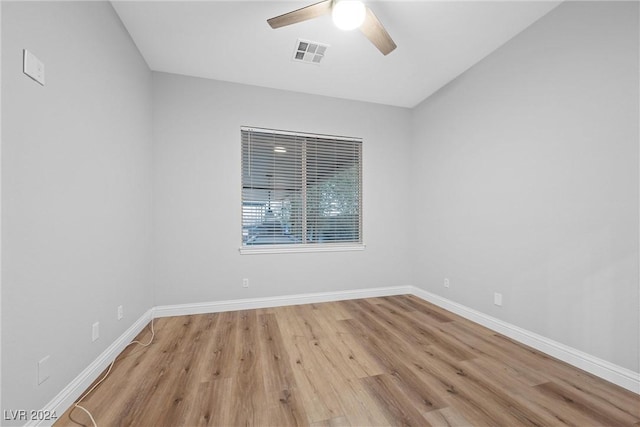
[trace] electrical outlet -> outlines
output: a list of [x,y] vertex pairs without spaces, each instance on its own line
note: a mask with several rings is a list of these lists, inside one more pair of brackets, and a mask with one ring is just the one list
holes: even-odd
[[37,368],[38,378],[38,385],[42,384],[45,381],[50,377],[50,369],[49,365],[50,356],[48,355],[42,359],[38,362]]
[[99,322],[95,322],[92,326],[92,341],[96,341],[99,337]]
[[503,294],[495,292],[497,293],[494,293],[494,304],[498,306],[502,306],[503,302],[502,299],[502,295]]
[[249,280],[248,278],[244,278],[242,282],[243,289],[244,288],[248,288],[249,286]]
[[450,282],[448,278],[444,278],[444,286],[445,288],[449,288],[450,286]]
[[120,304],[117,308],[117,320],[121,320],[124,316],[123,311],[123,306],[121,305]]

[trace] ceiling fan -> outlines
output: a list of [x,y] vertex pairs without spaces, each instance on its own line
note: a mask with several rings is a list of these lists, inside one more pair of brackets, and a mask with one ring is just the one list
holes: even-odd
[[393,51],[397,46],[383,26],[369,7],[365,6],[361,1],[355,0],[325,0],[272,18],[267,20],[270,26],[274,29],[319,17],[331,13],[335,25],[339,28],[345,30],[351,30],[357,28],[378,48],[383,55],[386,55]]

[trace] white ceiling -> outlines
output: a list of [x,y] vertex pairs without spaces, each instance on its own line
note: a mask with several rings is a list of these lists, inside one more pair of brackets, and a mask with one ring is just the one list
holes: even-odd
[[[355,100],[407,107],[414,106],[462,73],[558,5],[558,1],[368,1],[369,5],[399,47],[385,58],[359,31],[345,32],[334,27],[329,16],[274,30],[267,24],[266,19],[319,1],[147,1],[113,1],[113,6],[152,70]],[[320,65],[295,62],[291,60],[298,37],[331,45]]]

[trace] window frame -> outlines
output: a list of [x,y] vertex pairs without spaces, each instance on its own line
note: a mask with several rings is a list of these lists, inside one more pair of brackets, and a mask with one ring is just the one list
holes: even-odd
[[[239,250],[240,254],[262,254],[285,253],[324,252],[361,251],[367,247],[364,242],[363,225],[363,149],[363,138],[290,131],[246,126],[241,126],[240,162],[241,166],[240,179],[240,246]],[[246,245],[243,240],[244,224],[244,186],[243,177],[244,163],[243,136],[244,132],[256,132],[305,138],[317,138],[325,140],[330,140],[359,143],[358,186],[358,241],[337,242],[323,243],[306,242],[286,244],[274,244]],[[302,190],[306,200],[307,184],[307,176],[304,174]],[[302,162],[307,162],[305,157]]]

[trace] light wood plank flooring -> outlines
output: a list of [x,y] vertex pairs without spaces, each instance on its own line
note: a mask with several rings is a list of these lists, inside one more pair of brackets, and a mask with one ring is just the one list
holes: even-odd
[[[365,426],[391,425],[414,426],[517,426],[521,425],[640,426],[640,397],[623,389],[412,296],[396,296],[370,299],[155,319],[156,339],[150,347],[130,346],[119,357],[108,379],[82,403],[102,426]],[[91,425],[88,416],[78,409],[64,413],[55,426]],[[147,341],[151,332],[144,330],[137,339]]]

